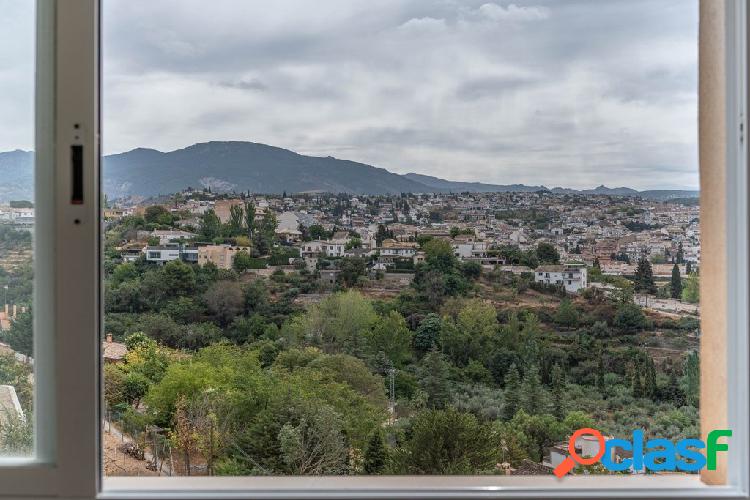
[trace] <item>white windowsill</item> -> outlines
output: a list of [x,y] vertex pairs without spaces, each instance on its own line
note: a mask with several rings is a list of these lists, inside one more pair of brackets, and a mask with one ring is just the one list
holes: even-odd
[[460,498],[477,497],[484,498],[508,496],[533,498],[538,497],[599,498],[603,496],[661,498],[741,498],[741,494],[733,488],[705,485],[697,475],[666,475],[634,476],[570,476],[560,480],[552,476],[406,476],[292,477],[104,477],[101,499],[170,498],[255,498]]

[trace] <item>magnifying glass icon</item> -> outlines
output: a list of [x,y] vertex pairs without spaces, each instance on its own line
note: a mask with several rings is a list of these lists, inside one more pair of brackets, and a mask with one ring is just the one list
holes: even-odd
[[[569,453],[568,457],[554,469],[553,473],[560,478],[567,474],[575,467],[576,463],[583,465],[592,465],[600,461],[604,454],[605,450],[605,439],[599,431],[591,428],[581,428],[573,433],[569,441],[568,449]],[[583,435],[587,435],[595,437],[598,441],[599,447],[597,454],[593,457],[584,458],[578,455],[575,448],[576,440]]]

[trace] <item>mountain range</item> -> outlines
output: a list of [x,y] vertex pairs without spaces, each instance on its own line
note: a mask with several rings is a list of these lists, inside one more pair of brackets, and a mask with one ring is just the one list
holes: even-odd
[[[197,189],[210,187],[214,192],[296,193],[303,192],[325,192],[359,194],[383,194],[440,192],[520,192],[549,191],[557,193],[635,196],[658,200],[697,197],[699,191],[681,190],[658,190],[638,191],[626,187],[610,188],[603,186],[586,190],[515,184],[502,185],[473,182],[456,182],[416,173],[402,175],[362,163],[330,157],[318,157],[302,155],[286,149],[251,142],[215,141],[193,145],[182,149],[166,152],[142,148],[103,157],[103,189],[110,199],[127,196],[149,197],[177,192],[189,187]],[[33,152],[17,150],[0,154],[0,174],[4,180],[0,187],[0,200],[31,199]]]

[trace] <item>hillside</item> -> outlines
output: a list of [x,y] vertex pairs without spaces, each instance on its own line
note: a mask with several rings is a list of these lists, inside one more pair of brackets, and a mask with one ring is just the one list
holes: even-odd
[[[547,190],[557,193],[636,196],[657,200],[697,197],[698,191],[665,190],[639,191],[626,187],[610,188],[603,186],[586,190],[579,190],[557,187],[550,190],[544,186],[529,186],[521,184],[500,185],[475,182],[455,182],[428,175],[413,173],[399,175],[384,169],[357,162],[329,157],[306,156],[282,148],[250,142],[216,141],[196,144],[183,149],[167,152],[141,148],[103,157],[103,184],[105,193],[111,198],[133,195],[147,197],[177,192],[189,187],[198,189],[208,187],[217,192],[248,191],[257,193],[336,192],[355,194],[378,194],[442,192],[523,192]],[[0,154],[0,174],[4,180],[0,187],[0,202],[16,199],[31,199],[33,153],[17,150]]]

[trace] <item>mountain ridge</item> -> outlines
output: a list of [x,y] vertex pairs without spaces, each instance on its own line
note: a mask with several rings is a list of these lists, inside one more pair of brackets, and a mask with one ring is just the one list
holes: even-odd
[[[219,192],[291,193],[308,192],[326,192],[360,194],[373,194],[473,192],[523,192],[546,191],[564,194],[602,194],[618,196],[638,196],[659,200],[674,198],[698,197],[698,190],[653,190],[639,191],[626,187],[609,188],[602,185],[592,189],[580,190],[560,187],[530,186],[522,184],[493,184],[453,181],[419,173],[396,174],[384,168],[344,159],[303,155],[284,148],[246,141],[210,141],[167,152],[149,148],[139,148],[102,157],[103,189],[110,199],[127,196],[139,196],[148,197],[177,192],[190,187],[198,189],[208,187]],[[33,152],[16,150],[0,154],[0,173],[5,181],[0,186],[0,200],[30,199],[34,179],[31,170]]]

